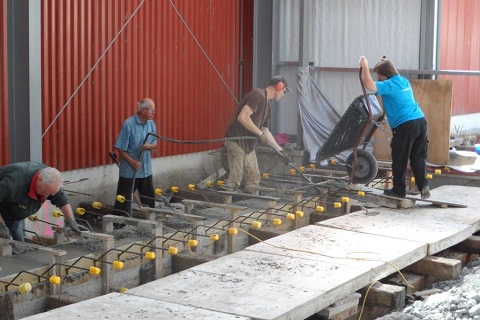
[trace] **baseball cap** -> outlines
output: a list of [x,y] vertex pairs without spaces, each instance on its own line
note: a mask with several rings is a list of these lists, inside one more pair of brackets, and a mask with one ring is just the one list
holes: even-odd
[[269,85],[274,85],[274,86],[278,84],[279,82],[283,82],[284,86],[286,90],[286,91],[290,92],[292,91],[288,86],[287,82],[284,78],[283,76],[278,75],[273,77],[272,77],[269,83]]

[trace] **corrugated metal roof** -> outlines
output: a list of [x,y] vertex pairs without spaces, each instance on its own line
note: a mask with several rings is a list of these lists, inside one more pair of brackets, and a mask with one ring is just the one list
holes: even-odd
[[[44,130],[43,149],[44,162],[63,170],[91,167],[111,163],[107,153],[112,149],[122,122],[136,112],[136,102],[143,97],[151,97],[156,103],[157,108],[156,119],[158,134],[174,139],[189,140],[204,140],[224,137],[226,128],[238,99],[239,41],[239,0],[233,1],[214,0],[206,1],[138,1],[128,0],[100,1],[96,0],[76,1],[61,0],[53,2],[43,1],[42,55],[43,125]],[[209,150],[218,147],[218,143],[188,145],[159,142],[157,156],[164,156]]]
[[[446,70],[480,70],[480,2],[475,0],[442,0],[441,4],[440,25],[440,56],[439,69]],[[480,77],[456,76],[441,76],[442,79],[452,79],[454,84],[453,87],[453,106],[452,115],[459,115],[480,112]]]

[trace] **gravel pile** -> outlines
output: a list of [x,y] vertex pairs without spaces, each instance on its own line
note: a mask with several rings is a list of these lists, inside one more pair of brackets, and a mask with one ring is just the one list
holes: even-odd
[[402,312],[397,312],[386,315],[376,320],[409,320],[413,319],[436,320],[480,320],[480,259],[476,259],[465,266],[462,270],[461,276],[456,279],[436,282],[429,288],[442,290],[441,292],[427,297],[424,301],[417,300],[404,308]]

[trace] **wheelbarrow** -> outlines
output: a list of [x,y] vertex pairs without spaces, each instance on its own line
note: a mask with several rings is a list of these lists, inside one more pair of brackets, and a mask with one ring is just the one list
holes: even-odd
[[[355,98],[328,137],[323,145],[317,153],[316,158],[317,163],[349,150],[353,149],[352,153],[346,158],[346,170],[350,178],[349,183],[368,184],[375,178],[378,172],[378,164],[374,155],[366,149],[368,143],[377,129],[377,123],[382,121],[384,117],[384,113],[374,93],[367,94],[360,75],[360,81],[362,85],[363,94]],[[361,69],[359,74],[361,75]]]

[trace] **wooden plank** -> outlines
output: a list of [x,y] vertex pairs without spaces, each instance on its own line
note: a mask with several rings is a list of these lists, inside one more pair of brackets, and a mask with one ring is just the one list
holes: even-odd
[[[429,126],[429,145],[427,162],[442,165],[448,164],[449,158],[450,126],[452,104],[453,84],[452,80],[420,80],[410,79],[415,98],[423,110]],[[389,125],[385,124],[382,130],[376,130],[374,137],[374,154],[377,159],[383,161],[390,161],[391,157],[390,140],[386,139],[391,136],[391,131]]]

